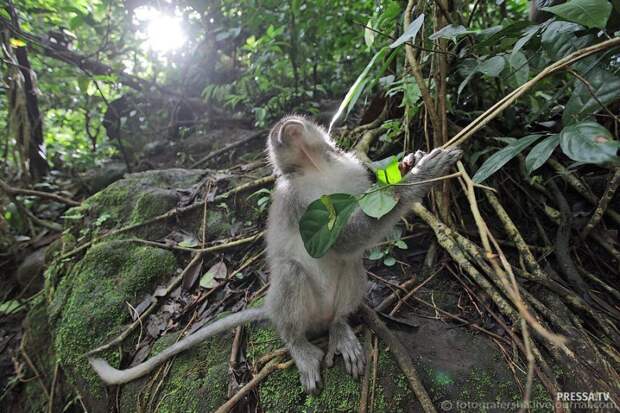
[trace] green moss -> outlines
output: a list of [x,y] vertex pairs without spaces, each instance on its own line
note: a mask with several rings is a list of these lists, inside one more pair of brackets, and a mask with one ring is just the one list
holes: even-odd
[[378,384],[375,388],[374,401],[373,407],[375,412],[402,412],[409,411],[408,406],[410,401],[416,399],[411,391],[406,377],[402,372],[393,358],[390,351],[381,345],[380,347],[378,363]]
[[[102,386],[95,374],[83,358],[84,353],[108,340],[113,333],[128,319],[125,302],[135,302],[143,291],[150,289],[156,282],[172,274],[176,266],[176,260],[171,252],[144,246],[129,245],[112,241],[98,244],[92,247],[79,264],[60,282],[50,308],[59,317],[54,336],[54,348],[64,368],[70,372],[69,377],[78,377],[87,386],[86,390],[95,395],[101,394]],[[118,364],[119,360],[117,352],[109,352],[101,354],[112,364]]]
[[285,370],[277,371],[268,376],[261,384],[259,390],[260,404],[264,411],[269,413],[292,412],[299,412],[304,404],[306,397],[300,382],[298,370],[292,367]]
[[[229,334],[224,334],[210,339],[192,350],[183,353],[176,358],[166,379],[160,398],[158,412],[166,413],[187,412],[210,412],[215,410],[227,400],[228,376],[228,358],[231,343],[229,339]],[[174,341],[174,337],[157,341],[154,353],[165,348]]]
[[171,191],[154,188],[147,191],[141,192],[137,197],[131,216],[129,220],[130,224],[137,224],[148,220],[162,214],[175,207],[177,200],[177,196]]
[[[357,411],[359,406],[360,382],[355,380],[348,374],[344,368],[343,362],[340,358],[335,366],[329,369],[325,369],[323,375],[323,389],[319,395],[309,395],[306,399],[304,412],[350,412]],[[299,384],[299,377],[297,381]]]

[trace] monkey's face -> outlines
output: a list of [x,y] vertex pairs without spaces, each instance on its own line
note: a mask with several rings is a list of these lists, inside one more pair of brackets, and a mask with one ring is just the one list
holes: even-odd
[[329,163],[332,156],[337,150],[333,142],[322,128],[314,123],[300,116],[290,116],[283,119],[275,125],[270,134],[268,142],[268,147],[270,159],[277,173],[285,174],[323,171]]

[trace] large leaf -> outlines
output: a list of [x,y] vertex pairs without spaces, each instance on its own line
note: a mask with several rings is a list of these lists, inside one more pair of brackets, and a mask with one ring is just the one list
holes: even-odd
[[464,26],[460,25],[449,25],[444,27],[438,31],[432,34],[429,38],[432,40],[436,40],[440,38],[449,39],[453,40],[456,44],[458,38],[469,34],[476,33],[473,31],[467,30]]
[[512,54],[514,54],[520,51],[531,39],[534,35],[538,32],[539,28],[538,26],[531,26],[525,31],[519,40],[518,39],[513,47]]
[[512,53],[508,59],[513,71],[514,78],[517,84],[520,85],[524,83],[528,80],[529,76],[529,66],[527,58],[522,51],[518,51]]
[[542,33],[541,42],[546,55],[552,60],[557,60],[576,50],[578,47],[577,45],[578,39],[574,32],[581,30],[583,30],[583,26],[571,22],[553,21],[546,28]]
[[528,175],[541,166],[547,161],[559,143],[560,138],[559,134],[555,134],[546,138],[534,146],[525,159],[525,168]]
[[594,67],[585,77],[592,89],[591,91],[580,79],[575,79],[576,85],[571,96],[566,104],[562,120],[565,126],[585,119],[593,114],[602,110],[601,104],[606,105],[620,99],[620,76],[611,73],[601,67]]
[[611,133],[603,126],[595,122],[585,122],[565,127],[560,133],[560,145],[563,151],[567,156],[575,161],[598,164],[608,162],[618,162],[619,158],[616,154],[620,146],[618,141],[613,140]]
[[335,123],[347,107],[349,112],[355,104],[361,93],[366,83],[366,78],[369,72],[376,60],[383,56],[388,48],[384,47],[376,53],[353,84],[345,96],[339,107],[337,112],[332,119],[329,126],[330,131]]
[[505,66],[505,58],[502,56],[494,56],[480,63],[478,67],[478,71],[487,76],[492,77],[497,77],[503,70]]
[[481,183],[529,146],[543,135],[530,135],[519,139],[500,150],[486,160],[476,173],[472,179],[477,183]]
[[359,203],[360,207],[365,214],[371,217],[379,219],[392,210],[397,204],[398,200],[391,187],[386,187],[365,194],[360,198]]
[[606,25],[612,9],[611,3],[607,0],[569,0],[568,2],[554,6],[548,7],[544,7],[541,9],[550,12],[562,18],[582,25],[591,28],[596,28],[603,29]]
[[351,214],[359,203],[354,196],[349,194],[338,193],[322,197],[309,205],[299,222],[299,226],[300,234],[307,252],[311,257],[318,258],[326,254],[329,249],[336,241],[341,231],[346,224]]
[[402,35],[391,44],[388,46],[391,48],[395,48],[410,40],[414,41],[417,34],[422,26],[424,19],[424,15],[423,13],[415,19],[407,28]]

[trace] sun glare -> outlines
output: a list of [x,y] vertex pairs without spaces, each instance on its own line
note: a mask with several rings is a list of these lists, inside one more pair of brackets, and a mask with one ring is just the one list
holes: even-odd
[[138,21],[146,25],[146,30],[140,33],[145,40],[144,45],[151,50],[162,53],[168,52],[182,47],[186,40],[185,33],[182,26],[182,19],[176,16],[168,15],[162,13],[156,9],[148,6],[144,6],[135,9],[135,16]]

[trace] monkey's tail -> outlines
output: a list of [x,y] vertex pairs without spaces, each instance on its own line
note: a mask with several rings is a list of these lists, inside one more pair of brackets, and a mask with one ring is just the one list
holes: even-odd
[[253,308],[244,310],[230,315],[203,327],[197,331],[174,344],[155,356],[140,364],[125,370],[119,370],[112,367],[102,358],[88,358],[92,367],[101,378],[105,382],[109,385],[118,384],[129,382],[148,373],[160,364],[177,354],[212,336],[246,323],[252,321],[264,320],[268,318],[263,308]]

